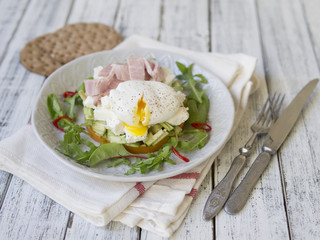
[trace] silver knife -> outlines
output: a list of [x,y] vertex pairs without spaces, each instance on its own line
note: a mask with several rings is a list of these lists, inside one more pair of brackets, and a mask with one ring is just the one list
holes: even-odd
[[293,127],[303,108],[309,97],[318,83],[320,79],[314,79],[307,84],[298,94],[275,123],[271,127],[262,147],[262,151],[256,159],[252,165],[244,178],[230,197],[226,203],[224,209],[227,213],[232,214],[236,214],[243,208],[246,203],[253,188],[271,160],[271,156],[275,154],[282,144]]

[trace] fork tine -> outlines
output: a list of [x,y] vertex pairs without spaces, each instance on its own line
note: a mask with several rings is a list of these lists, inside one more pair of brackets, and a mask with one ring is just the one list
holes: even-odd
[[265,102],[265,103],[258,116],[256,120],[256,122],[260,122],[265,115],[265,112],[268,105],[269,105],[268,109],[269,111],[270,105],[270,98],[268,97],[266,101]]
[[269,109],[270,113],[268,112],[267,116],[264,118],[266,118],[264,123],[263,124],[267,126],[271,123],[270,122],[274,121],[277,117],[284,97],[283,96],[281,100],[281,94],[276,92],[272,97],[270,100],[270,105],[268,111]]
[[257,136],[267,133],[270,127],[274,122],[277,118],[279,112],[284,98],[284,95],[283,95],[279,93],[275,93],[272,97],[270,95],[267,99],[264,105],[259,113],[257,118],[255,122],[251,125],[251,129],[253,132],[253,134],[248,141],[245,146],[249,148],[252,146]]
[[271,106],[271,110],[273,121],[275,121],[276,120],[279,114],[280,109],[283,102],[285,96],[284,94],[282,95],[279,93],[275,99],[275,101],[273,97],[271,104],[272,108]]
[[276,92],[272,97],[271,99],[269,95],[268,98],[269,105],[267,110],[268,111],[264,113],[264,116],[262,122],[261,120],[262,124],[263,125],[268,126],[272,119],[272,107],[274,100],[276,97]]
[[265,125],[269,120],[268,119],[270,118],[271,114],[271,105],[269,102],[269,106],[263,117],[261,121],[262,125]]
[[266,122],[266,126],[267,124],[268,126],[274,117],[275,116],[273,111],[275,106],[277,105],[278,97],[279,99],[280,94],[279,94],[276,92],[275,92],[270,100],[270,108],[269,106],[270,114],[269,113],[268,118]]
[[[277,104],[278,108],[275,109],[275,114],[278,115],[282,104],[284,100],[285,96],[284,93],[282,97],[283,98],[281,98],[279,103]],[[280,99],[280,96],[279,97]]]

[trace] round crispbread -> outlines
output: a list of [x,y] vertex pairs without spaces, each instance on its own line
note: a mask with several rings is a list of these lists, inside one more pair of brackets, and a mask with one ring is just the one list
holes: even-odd
[[29,70],[47,76],[64,64],[78,57],[91,53],[111,49],[121,42],[122,39],[120,35],[115,29],[100,23],[77,23],[75,24],[68,25],[52,33],[46,34],[35,39],[26,44],[20,55],[20,62]]
[[38,37],[32,41],[28,42],[20,54],[20,62],[29,70],[36,73],[47,76],[51,74],[54,71],[63,65],[61,62],[51,57],[49,51],[43,48],[39,47],[40,43],[44,41],[44,37]]

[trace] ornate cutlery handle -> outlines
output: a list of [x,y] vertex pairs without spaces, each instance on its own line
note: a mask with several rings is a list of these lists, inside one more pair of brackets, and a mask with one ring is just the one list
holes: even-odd
[[239,212],[244,206],[246,203],[253,188],[256,184],[258,180],[268,165],[270,161],[272,154],[272,152],[267,150],[268,151],[265,151],[261,152],[252,165],[244,178],[233,193],[232,194],[226,203],[225,206],[224,210],[229,214],[235,214]]
[[233,183],[239,173],[243,167],[249,153],[249,150],[245,148],[241,148],[240,150],[241,154],[236,157],[233,161],[231,166],[226,175],[220,182],[213,190],[208,199],[205,205],[203,215],[204,219],[207,220],[211,219],[218,214],[223,207],[228,198],[230,194]]

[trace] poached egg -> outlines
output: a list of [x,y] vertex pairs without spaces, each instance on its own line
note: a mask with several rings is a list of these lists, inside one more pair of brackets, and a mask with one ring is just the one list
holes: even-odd
[[85,106],[92,107],[94,108],[94,120],[105,121],[107,129],[118,135],[125,134],[127,143],[131,143],[144,140],[147,136],[148,130],[151,126],[158,123],[167,122],[173,125],[179,125],[187,120],[189,115],[183,104],[185,96],[182,92],[177,92],[171,87],[164,83],[156,81],[131,80],[120,83],[116,89],[111,90],[108,96],[107,95],[101,98],[101,102],[97,107],[93,106],[91,97],[88,96],[84,103]]

